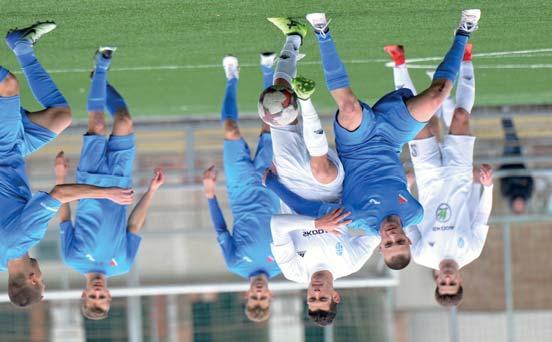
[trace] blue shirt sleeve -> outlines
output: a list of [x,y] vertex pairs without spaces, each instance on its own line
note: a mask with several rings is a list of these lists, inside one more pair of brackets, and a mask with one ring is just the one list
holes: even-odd
[[127,232],[127,258],[128,270],[130,270],[135,261],[136,256],[140,246],[142,238],[138,235],[131,232]]
[[221,249],[225,263],[228,269],[232,270],[236,262],[236,250],[233,238],[228,232],[217,235],[217,240]]
[[229,233],[227,227],[224,217],[217,200],[215,196],[214,198],[208,200],[209,210],[212,222],[216,231],[218,235],[225,233]]
[[73,239],[74,235],[74,226],[70,220],[60,223],[60,234],[61,252],[62,260],[67,261],[70,251],[71,243]]
[[321,201],[307,200],[291,191],[278,181],[276,175],[269,173],[265,182],[267,187],[268,188],[278,195],[279,198],[297,214],[318,218],[326,214],[330,211],[338,208],[341,206],[336,203],[326,203]]
[[17,234],[19,238],[17,241],[18,248],[22,250],[28,250],[42,240],[48,227],[49,221],[55,216],[62,203],[55,199],[45,192],[39,192],[31,198],[22,211],[19,222],[19,226],[17,230]]

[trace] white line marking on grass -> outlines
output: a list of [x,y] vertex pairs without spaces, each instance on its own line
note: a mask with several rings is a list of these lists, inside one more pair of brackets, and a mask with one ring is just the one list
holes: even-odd
[[[504,64],[488,65],[484,65],[474,64],[474,69],[541,69],[552,68],[552,64]],[[409,63],[408,66],[409,69],[426,69],[430,70],[435,69],[438,65],[433,65],[413,64]],[[389,67],[393,67],[395,63],[389,62],[384,66]]]
[[[145,71],[168,70],[184,70],[207,69],[222,68],[222,64],[189,64],[185,65],[171,65],[149,66],[124,67],[112,68],[109,70],[114,72],[123,71]],[[552,48],[545,48],[543,49],[524,50],[481,53],[474,53],[473,56],[487,58],[495,57],[499,58],[508,57],[536,57],[543,56],[537,54],[548,52],[552,52]],[[550,68],[550,64],[508,64],[506,65],[475,65],[476,68],[498,69],[519,68]],[[430,57],[407,59],[408,68],[426,68],[430,69],[436,67],[433,65],[416,65],[417,62],[434,61],[441,61],[444,56]],[[388,59],[355,59],[343,61],[346,64],[357,64],[380,63],[389,62],[385,66],[394,66]],[[92,68],[70,68],[66,69],[49,69],[48,73],[78,73],[89,72]],[[321,61],[303,61],[299,64],[306,65],[320,65]],[[240,67],[259,67],[259,64],[253,63],[240,64]],[[21,70],[14,73],[21,73]]]

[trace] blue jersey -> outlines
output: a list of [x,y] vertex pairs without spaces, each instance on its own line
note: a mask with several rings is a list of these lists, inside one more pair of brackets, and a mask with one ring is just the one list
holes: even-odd
[[32,196],[25,173],[25,163],[19,152],[2,156],[0,163],[0,206],[1,210],[0,217],[0,271],[6,270],[8,261],[12,259],[20,258],[31,248],[41,241],[48,227],[48,222],[56,215],[61,203],[43,191]]
[[[106,199],[81,199],[78,204],[74,226],[70,221],[61,222],[61,251],[64,262],[82,274],[93,273],[100,273],[110,276],[120,275],[129,272],[134,262],[141,240],[139,236],[127,231],[127,214],[128,206],[120,205]],[[104,136],[94,135],[85,135],[77,172],[77,183],[88,184],[103,187],[111,187],[130,188],[132,184],[132,168],[135,154],[134,141],[134,135],[122,136],[111,136],[108,140]]]
[[390,215],[398,215],[404,227],[420,222],[423,216],[423,208],[411,195],[407,190],[405,173],[399,157],[403,145],[414,138],[426,123],[416,121],[408,111],[405,100],[413,96],[410,90],[403,88],[385,95],[371,108],[362,102],[363,116],[360,126],[354,131],[349,131],[342,127],[336,119],[334,126],[336,137],[336,148],[345,170],[345,177],[343,185],[343,205],[352,212],[352,217],[355,221],[353,227],[368,230],[378,229],[384,218]]
[[[221,248],[226,265],[229,271],[238,275],[244,278],[248,278],[261,273],[265,273],[269,279],[281,273],[270,248],[270,243],[272,242],[270,230],[270,218],[276,212],[272,202],[267,194],[263,194],[255,197],[255,193],[250,193],[251,198],[250,211],[238,213],[234,211],[234,223],[232,234],[228,231],[216,199],[210,200],[209,203],[211,213],[217,234],[217,240]],[[263,191],[270,191],[266,189]]]
[[107,276],[113,276],[127,273],[131,269],[142,239],[137,235],[127,231],[127,206],[123,206],[106,199],[84,199],[79,201],[77,208],[76,220],[74,225],[69,221],[62,222],[60,228],[62,257],[65,263],[82,274],[93,273],[101,273]]

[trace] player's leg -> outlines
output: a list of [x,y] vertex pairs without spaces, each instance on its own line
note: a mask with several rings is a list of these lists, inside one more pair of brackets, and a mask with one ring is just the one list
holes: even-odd
[[458,83],[456,93],[456,107],[454,111],[449,133],[452,135],[471,135],[470,130],[470,116],[475,100],[475,81],[473,65],[471,59],[471,44],[467,44],[466,47],[463,60],[461,64]]
[[0,96],[5,98],[9,97],[18,96],[20,91],[19,87],[19,83],[16,77],[6,69],[0,66]]
[[273,84],[281,84],[290,87],[292,81],[296,76],[296,66],[299,53],[299,49],[307,32],[307,27],[306,25],[289,18],[269,18],[267,19],[280,29],[286,37],[286,40],[278,58],[274,73]]
[[475,100],[475,81],[473,65],[471,61],[471,46],[469,43],[466,47],[465,57],[460,68],[459,79],[456,92],[456,107],[454,111],[449,133],[453,135],[471,135],[470,130],[470,116]]
[[[454,110],[456,106],[450,94],[445,98],[441,107],[437,111],[432,118],[434,117],[441,118],[445,125],[447,132],[451,123]],[[436,70],[427,70],[426,74],[432,81]]]
[[456,33],[452,46],[446,55],[443,61],[436,70],[432,83],[429,88],[416,96],[406,100],[407,107],[412,115],[417,121],[424,122],[429,120],[450,93],[457,74],[460,68],[465,47],[472,32],[476,30],[480,14],[480,10],[464,10],[462,14],[460,25]]
[[91,76],[90,86],[87,100],[88,122],[88,135],[99,135],[104,136],[106,132],[106,127],[104,111],[105,111],[107,78],[107,71],[109,68],[111,63],[112,55],[115,49],[107,47],[100,47],[95,54],[95,66]]
[[263,77],[263,89],[270,87],[273,83],[274,71],[273,66],[275,61],[276,55],[274,52],[264,52],[260,54],[260,61],[261,69]]
[[19,85],[15,76],[6,69],[0,66],[0,120],[3,122],[0,126],[0,154],[3,152],[11,152],[14,146],[17,142],[20,131],[19,129],[21,121],[19,89]]
[[32,46],[45,34],[49,32],[55,28],[55,24],[50,22],[38,23],[26,28],[13,30],[9,31],[5,39],[7,44],[16,56],[33,94],[36,99],[45,109],[34,113],[27,113],[27,117],[32,122],[51,131],[56,134],[60,134],[71,122],[71,111],[67,102],[49,75],[42,66],[36,57]]
[[384,51],[386,51],[394,62],[393,72],[395,88],[397,90],[402,88],[406,88],[411,90],[414,95],[417,95],[415,88],[411,79],[409,73],[406,62],[404,47],[401,45],[388,45],[384,47]]
[[299,77],[293,80],[292,85],[299,98],[301,109],[301,113],[303,120],[303,139],[309,155],[309,161],[311,172],[315,179],[322,184],[329,184],[336,180],[338,173],[337,167],[330,159],[328,155],[329,148],[326,135],[317,112],[312,103],[310,98],[315,90],[315,82],[303,77]]
[[237,104],[237,88],[239,77],[239,68],[238,59],[233,56],[229,55],[223,58],[223,65],[227,80],[224,98],[221,113],[221,121],[223,122],[224,134],[224,138],[227,140],[240,140],[241,136],[238,125],[239,114]]
[[348,75],[346,69],[339,56],[328,27],[329,21],[327,21],[324,13],[311,13],[306,17],[313,27],[315,31],[319,46],[326,83],[327,86],[339,109],[337,120],[340,125],[348,131],[352,131],[358,128],[362,122],[363,114],[363,110],[358,99],[350,87]]

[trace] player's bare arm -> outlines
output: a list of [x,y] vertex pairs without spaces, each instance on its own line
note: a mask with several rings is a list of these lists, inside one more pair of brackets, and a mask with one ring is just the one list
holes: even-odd
[[150,207],[154,197],[160,187],[164,184],[165,180],[165,175],[162,169],[154,169],[154,175],[150,182],[148,189],[144,194],[132,212],[129,218],[128,223],[128,231],[137,234],[142,228],[144,224]]

